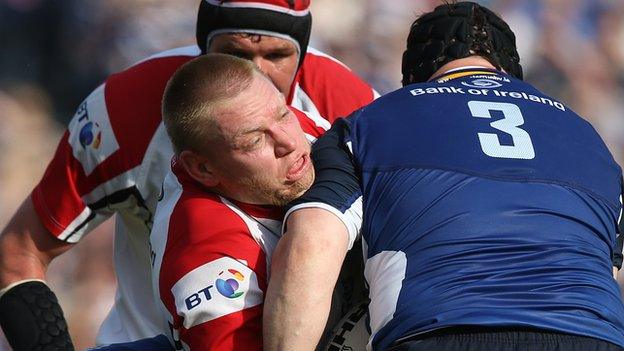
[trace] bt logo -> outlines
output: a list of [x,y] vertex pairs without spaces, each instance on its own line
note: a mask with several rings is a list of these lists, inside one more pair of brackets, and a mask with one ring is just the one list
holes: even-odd
[[85,149],[88,145],[94,148],[94,149],[98,149],[101,143],[102,134],[99,124],[91,121],[84,125],[79,134],[79,139],[81,144]]
[[[232,269],[227,269],[227,271],[222,271],[218,274],[221,277],[216,280],[215,284],[218,292],[223,296],[230,299],[234,299],[243,295],[245,291],[238,291],[240,284],[245,278],[243,274],[236,270]],[[213,299],[210,291],[215,285],[209,285],[186,298],[185,303],[188,310],[190,310],[200,305],[204,300],[207,301]],[[227,278],[227,276],[231,276],[233,278]]]
[[[230,278],[225,280],[220,278],[216,280],[217,289],[221,295],[231,299],[236,298],[240,296],[244,293],[243,291],[237,292],[239,285],[239,280],[241,283],[244,279],[244,276],[240,272],[233,269],[229,269],[227,270],[235,279]],[[224,272],[222,271],[218,276],[222,276]]]

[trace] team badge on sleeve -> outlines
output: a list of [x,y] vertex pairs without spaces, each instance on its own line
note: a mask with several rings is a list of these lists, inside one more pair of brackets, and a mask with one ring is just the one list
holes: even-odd
[[174,296],[177,313],[184,318],[183,326],[188,329],[196,325],[261,304],[263,300],[263,292],[259,287],[257,277],[254,271],[239,261],[229,257],[223,257],[196,268],[180,279],[171,289]]
[[111,154],[119,149],[109,118],[104,97],[104,85],[101,85],[80,105],[69,126],[69,142],[72,148],[74,157],[82,164],[84,171],[87,176],[102,162],[108,158]]

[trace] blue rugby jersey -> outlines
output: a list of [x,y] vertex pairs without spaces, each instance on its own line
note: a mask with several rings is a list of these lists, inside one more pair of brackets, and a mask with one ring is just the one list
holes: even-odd
[[[372,349],[382,350],[403,337],[455,325],[508,326],[527,326],[602,339],[624,347],[624,306],[611,270],[616,241],[617,223],[621,213],[621,170],[592,126],[560,103],[525,83],[498,72],[481,69],[467,69],[452,72],[428,83],[408,86],[382,97],[336,125],[314,145],[313,154],[317,176],[315,184],[292,208],[330,205],[354,235],[361,225],[366,263],[365,275],[370,288],[371,303],[369,307]],[[360,200],[364,217],[358,209]]]

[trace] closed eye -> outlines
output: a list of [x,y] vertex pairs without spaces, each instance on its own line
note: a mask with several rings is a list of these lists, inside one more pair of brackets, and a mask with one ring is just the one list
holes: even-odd
[[263,134],[259,134],[255,136],[254,136],[243,143],[242,149],[246,151],[252,150],[261,145],[264,136]]
[[248,52],[236,50],[232,49],[233,50],[224,50],[224,52],[222,53],[238,57],[244,59],[248,60],[252,60],[253,58],[253,56],[248,53]]
[[279,118],[279,120],[280,122],[285,121],[289,118],[291,113],[290,110],[285,110],[285,111]]

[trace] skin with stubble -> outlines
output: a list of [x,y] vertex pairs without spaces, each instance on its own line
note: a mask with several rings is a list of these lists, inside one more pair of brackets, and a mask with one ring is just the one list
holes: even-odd
[[244,33],[228,33],[215,36],[210,43],[208,48],[208,52],[213,53],[223,53],[235,56],[252,61],[257,65],[259,69],[269,77],[273,83],[284,96],[288,95],[298,67],[299,52],[294,43],[286,39],[269,36]]
[[314,179],[314,172],[310,158],[310,145],[305,136],[294,113],[287,108],[284,98],[267,77],[255,72],[254,77],[249,87],[234,97],[218,104],[213,108],[214,123],[215,127],[213,137],[206,141],[203,150],[191,151],[184,151],[179,155],[183,164],[186,159],[195,158],[202,162],[210,176],[198,180],[220,195],[239,201],[252,204],[284,205],[303,194],[310,186]]

